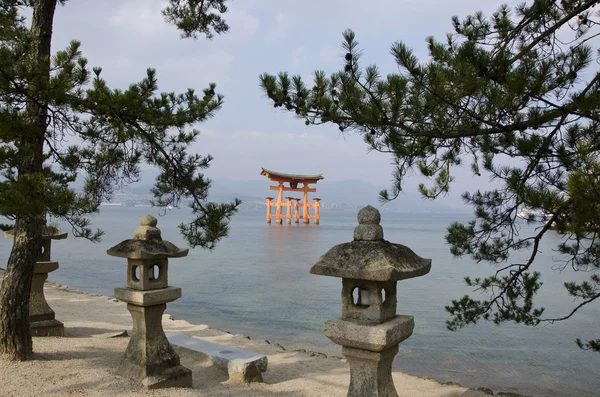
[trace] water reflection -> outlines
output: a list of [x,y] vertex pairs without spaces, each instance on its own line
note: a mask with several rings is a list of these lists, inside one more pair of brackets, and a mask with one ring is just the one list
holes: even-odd
[[313,253],[318,252],[318,244],[320,237],[320,229],[318,225],[294,224],[289,225],[267,224],[265,228],[265,242],[264,249],[266,253],[265,260],[265,265],[274,282],[277,282],[290,284],[295,281],[299,281],[293,275],[299,276],[298,269],[304,274],[307,266],[313,265],[302,263],[307,256],[306,253]]

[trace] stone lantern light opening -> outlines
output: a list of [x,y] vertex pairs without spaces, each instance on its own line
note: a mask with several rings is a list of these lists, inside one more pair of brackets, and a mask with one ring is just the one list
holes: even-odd
[[407,247],[384,240],[383,229],[380,224],[381,216],[378,210],[370,205],[358,211],[358,225],[354,231],[354,241],[337,245],[324,254],[310,270],[312,274],[338,277],[342,278],[342,290],[341,297],[342,309],[341,317],[326,321],[324,329],[325,335],[335,343],[342,346],[342,354],[348,359],[351,376],[348,397],[397,397],[391,374],[392,361],[397,353],[399,343],[411,336],[414,326],[414,317],[406,315],[397,315],[397,281],[427,274],[431,267],[431,260],[420,257]]
[[188,255],[188,249],[182,249],[161,238],[161,231],[157,227],[157,219],[149,215],[140,218],[140,226],[135,230],[133,239],[126,240],[109,249],[107,253],[112,256],[127,258],[127,278],[125,287],[115,288],[114,294],[116,298],[126,303],[133,320],[133,329],[131,339],[119,366],[120,373],[131,378],[140,380],[143,386],[150,389],[169,387],[192,387],[192,374],[190,370],[180,365],[180,359],[166,338],[162,325],[162,315],[166,308],[166,304],[181,297],[181,288],[168,286],[168,259],[182,257]]

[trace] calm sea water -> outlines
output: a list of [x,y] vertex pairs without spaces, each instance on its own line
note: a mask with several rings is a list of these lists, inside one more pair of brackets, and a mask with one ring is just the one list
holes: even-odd
[[[398,313],[415,315],[415,329],[412,337],[402,343],[393,367],[410,374],[430,377],[442,381],[455,381],[470,387],[484,386],[499,391],[511,391],[534,396],[598,396],[600,355],[578,349],[574,342],[575,338],[596,338],[600,329],[600,306],[586,307],[567,322],[533,328],[510,324],[500,326],[484,323],[455,332],[446,331],[445,322],[449,317],[443,306],[471,291],[463,282],[464,276],[486,276],[495,269],[491,265],[453,258],[444,242],[445,227],[453,221],[468,221],[470,214],[396,213],[383,212],[382,221],[386,240],[407,245],[419,255],[433,260],[431,273],[423,277],[401,281],[398,285]],[[266,225],[263,212],[243,212],[235,215],[229,236],[212,253],[195,248],[186,258],[170,260],[169,277],[170,285],[182,287],[184,297],[168,305],[167,311],[175,317],[282,344],[288,348],[300,347],[339,355],[341,350],[322,334],[323,321],[340,315],[341,279],[310,275],[309,268],[333,245],[351,240],[357,215],[350,212],[322,212],[322,225]],[[93,224],[107,233],[99,244],[71,238],[53,243],[53,259],[59,261],[60,269],[50,275],[50,280],[92,293],[112,296],[114,287],[125,285],[126,260],[105,255],[107,249],[125,239],[131,238],[141,216],[147,213],[158,215],[155,208],[102,207],[101,213],[93,219]],[[549,316],[567,314],[573,303],[561,285],[567,280],[584,280],[589,275],[567,268],[561,272],[553,269],[557,255],[553,250],[561,236],[550,233],[542,242],[540,259],[534,266],[542,272],[544,284],[537,303],[546,307]],[[173,210],[158,219],[163,238],[184,247],[176,226],[189,214],[184,210]],[[0,238],[0,263],[6,263],[12,241]],[[536,227],[523,223],[523,233]]]

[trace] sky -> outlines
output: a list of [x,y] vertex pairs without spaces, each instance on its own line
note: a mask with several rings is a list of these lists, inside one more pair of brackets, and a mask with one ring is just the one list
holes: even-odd
[[[229,12],[224,16],[231,30],[213,38],[181,39],[179,31],[164,21],[160,11],[165,5],[162,0],[73,0],[57,8],[54,26],[53,51],[63,49],[73,38],[82,42],[82,52],[92,66],[102,66],[102,75],[112,88],[125,88],[143,78],[148,67],[156,68],[160,92],[182,92],[190,88],[200,91],[212,82],[217,84],[217,91],[225,96],[224,106],[214,118],[198,126],[201,132],[191,151],[214,156],[211,168],[204,173],[212,179],[259,180],[261,167],[288,173],[307,174],[323,173],[325,180],[359,180],[390,187],[392,172],[390,155],[370,151],[359,135],[341,134],[335,126],[307,126],[290,113],[275,108],[260,89],[258,76],[265,72],[273,74],[283,71],[302,76],[310,82],[313,70],[321,69],[331,74],[343,67],[342,32],[348,28],[354,30],[363,52],[362,63],[377,64],[384,74],[398,70],[389,52],[391,44],[399,40],[407,43],[421,60],[427,61],[425,38],[431,35],[441,40],[452,30],[451,17],[456,14],[461,18],[481,9],[488,16],[502,3],[494,1],[466,0],[445,1],[439,0],[406,1],[402,0],[228,0]],[[457,201],[461,192],[473,189],[473,178],[467,164],[456,172],[457,181],[450,195]],[[414,192],[421,179],[414,175],[407,178],[405,188]],[[489,183],[483,178],[477,184],[478,188]],[[504,2],[515,6],[521,0]]]

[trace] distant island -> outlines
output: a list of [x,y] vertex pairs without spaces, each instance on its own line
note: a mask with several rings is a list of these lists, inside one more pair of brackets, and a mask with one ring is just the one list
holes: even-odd
[[[434,202],[424,199],[417,193],[403,193],[397,199],[383,205],[379,203],[379,191],[386,188],[385,186],[377,186],[367,182],[356,180],[350,180],[336,181],[324,180],[320,186],[318,196],[321,200],[321,210],[325,212],[330,211],[355,211],[367,205],[373,205],[379,207],[381,211],[398,212],[438,212],[442,213],[455,212],[471,212],[468,207],[455,201],[439,199]],[[265,197],[269,196],[268,183],[261,179],[246,181],[238,181],[218,179],[213,181],[209,193],[209,201],[230,201],[235,198],[240,198],[243,202],[240,208],[241,211],[254,210],[266,210]],[[103,202],[101,206],[150,207],[152,179],[151,174],[148,172],[143,174],[140,182],[123,187],[120,191],[116,192],[110,202]],[[77,190],[82,188],[82,184],[76,184],[72,186]],[[187,206],[187,202],[182,202],[182,206]]]

